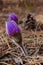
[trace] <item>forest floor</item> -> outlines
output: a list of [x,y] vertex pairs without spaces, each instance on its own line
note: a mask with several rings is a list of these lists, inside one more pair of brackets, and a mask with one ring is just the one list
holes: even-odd
[[[43,45],[43,31],[39,31],[38,32],[36,31],[34,32],[34,31],[25,30],[23,24],[19,24],[20,29],[21,27],[22,37],[23,37],[23,44],[26,50],[28,55],[27,56],[24,56],[23,50],[21,48],[19,45],[17,45],[17,43],[13,40],[6,33],[5,23],[8,20],[8,15],[9,15],[8,10],[5,10],[3,9],[4,13],[2,13],[0,14],[0,57],[2,57],[2,59],[0,59],[0,65],[2,64],[2,65],[16,65],[16,63],[19,63],[17,65],[19,65],[21,63],[22,65],[43,65],[43,51],[41,51],[42,52],[42,54],[39,54],[40,51],[39,50],[42,44]],[[15,13],[17,13],[18,16],[21,21],[21,19],[24,21],[28,13],[28,12],[31,13],[27,10],[25,12],[24,11],[22,12],[21,9],[19,10],[18,8],[16,11],[14,11]],[[32,13],[33,16],[34,16],[35,19],[39,22],[41,23],[43,23],[43,15],[41,13],[40,14],[39,13],[37,14],[37,13]],[[11,13],[13,12],[12,10]],[[5,13],[5,11],[7,12]],[[10,11],[10,8],[9,8]],[[20,11],[20,12],[19,11]],[[7,13],[7,14],[6,13]]]

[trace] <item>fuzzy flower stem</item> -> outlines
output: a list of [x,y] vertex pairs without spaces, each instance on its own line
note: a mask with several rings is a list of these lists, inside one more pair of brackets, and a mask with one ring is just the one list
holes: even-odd
[[15,44],[16,46],[17,44],[18,48],[19,46],[22,51],[25,57],[25,54],[22,48],[19,44],[18,45],[16,41],[15,43],[15,40],[11,39],[13,43],[14,41]]

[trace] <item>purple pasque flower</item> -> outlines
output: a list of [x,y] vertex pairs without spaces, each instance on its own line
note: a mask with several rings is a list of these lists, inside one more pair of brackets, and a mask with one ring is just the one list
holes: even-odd
[[[13,36],[13,39],[15,39],[15,37],[16,37],[17,40],[16,41],[21,46],[25,54],[27,54],[26,51],[24,48],[22,44],[22,35],[21,35],[21,31],[20,28],[18,26],[15,21],[12,20],[11,21],[6,22],[6,31],[8,35]],[[17,35],[15,36],[15,35]],[[17,36],[17,37],[16,36]]]
[[16,22],[17,24],[18,22],[18,17],[15,13],[11,13],[9,16],[9,20],[12,20]]
[[11,20],[12,21],[7,21],[6,24],[6,30],[7,34],[11,36],[17,34],[21,33],[21,31],[19,27],[18,26],[15,21]]

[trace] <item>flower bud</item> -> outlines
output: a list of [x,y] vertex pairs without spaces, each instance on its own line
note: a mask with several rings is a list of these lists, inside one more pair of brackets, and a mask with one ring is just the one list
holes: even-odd
[[18,18],[16,14],[15,13],[11,13],[9,16],[9,20],[13,20],[14,21],[18,24]]
[[11,21],[6,22],[6,31],[8,35],[12,36],[12,35],[21,33],[21,31],[19,27],[18,26],[15,21],[11,20]]

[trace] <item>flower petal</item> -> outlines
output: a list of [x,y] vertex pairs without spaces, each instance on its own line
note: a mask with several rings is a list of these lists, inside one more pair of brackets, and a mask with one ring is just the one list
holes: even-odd
[[15,13],[11,13],[9,16],[10,21],[11,20],[14,20],[16,22],[17,21],[18,23],[18,18],[16,14]]
[[6,22],[6,30],[7,34],[12,36],[13,35],[17,33],[17,34],[20,33],[21,33],[21,31],[17,24],[16,25],[15,21],[10,21]]

